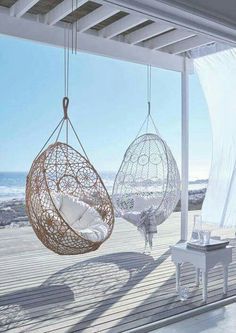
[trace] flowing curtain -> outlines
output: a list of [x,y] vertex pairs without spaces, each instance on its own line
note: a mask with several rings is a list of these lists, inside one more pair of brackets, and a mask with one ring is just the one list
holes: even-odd
[[201,58],[195,59],[195,68],[200,80],[208,106],[211,121],[213,145],[211,171],[210,171],[208,187],[202,210],[202,217],[204,222],[208,223],[212,223],[220,227],[236,227],[236,49],[231,49],[207,56]]

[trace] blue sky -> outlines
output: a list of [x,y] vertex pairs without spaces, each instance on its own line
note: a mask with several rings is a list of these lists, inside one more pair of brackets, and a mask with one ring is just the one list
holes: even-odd
[[[0,143],[0,171],[27,171],[32,161],[62,116],[61,100],[64,94],[63,61],[63,49],[56,48],[18,39],[0,36],[0,82],[1,100]],[[98,170],[114,171],[118,169],[124,152],[129,144],[135,137],[146,114],[146,66],[116,60],[98,56],[80,53],[71,57],[70,65],[71,69],[69,91],[70,103],[69,114],[91,161]],[[169,145],[179,165],[180,164],[181,138],[181,96],[180,73],[152,68],[152,114],[160,133]],[[191,75],[190,82],[190,178],[207,178],[211,157],[211,132],[206,104],[196,75]],[[71,138],[72,145],[77,143]]]

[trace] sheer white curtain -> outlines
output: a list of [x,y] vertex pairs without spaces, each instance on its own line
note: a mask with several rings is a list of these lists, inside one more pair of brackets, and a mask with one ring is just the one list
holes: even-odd
[[213,223],[220,227],[236,227],[236,49],[231,49],[207,56],[201,58],[195,59],[195,68],[200,80],[201,85],[207,102],[210,115],[212,129],[213,141],[212,163],[209,178],[209,182],[205,200],[203,206],[202,213],[203,221]]

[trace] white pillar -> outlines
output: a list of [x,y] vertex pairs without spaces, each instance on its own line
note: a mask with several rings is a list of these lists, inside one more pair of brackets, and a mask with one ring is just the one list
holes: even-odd
[[184,61],[184,69],[181,74],[182,108],[182,139],[181,143],[182,147],[181,153],[182,157],[181,170],[182,188],[181,195],[181,240],[187,240],[188,232],[188,192],[189,170],[189,76],[186,59]]

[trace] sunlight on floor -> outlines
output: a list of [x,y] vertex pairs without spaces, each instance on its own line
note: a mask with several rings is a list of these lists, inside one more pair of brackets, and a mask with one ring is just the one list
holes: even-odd
[[198,333],[202,332],[207,333],[220,333],[224,332],[231,333],[235,333],[236,323],[236,319],[235,315],[236,311],[236,302],[227,306],[214,310],[205,313],[170,325],[156,330],[151,332],[156,333]]

